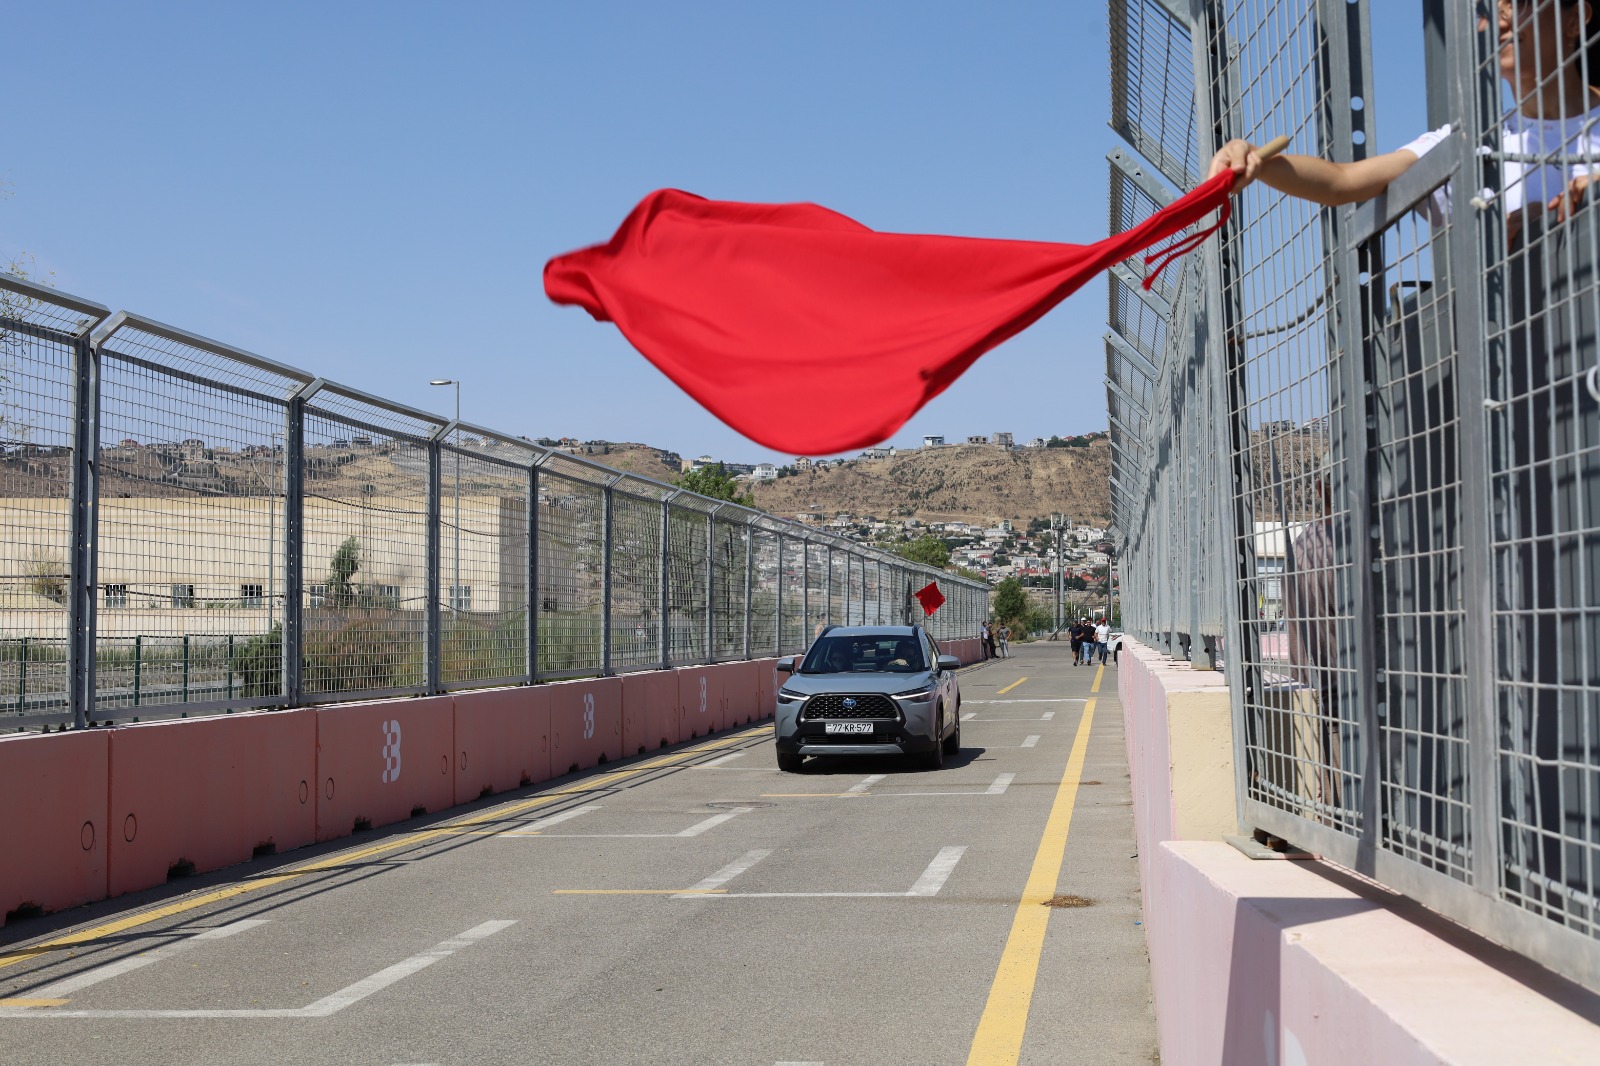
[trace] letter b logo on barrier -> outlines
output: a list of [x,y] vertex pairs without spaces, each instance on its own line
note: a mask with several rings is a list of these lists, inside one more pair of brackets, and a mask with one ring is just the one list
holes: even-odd
[[401,749],[402,738],[401,725],[397,719],[383,722],[384,742],[382,753],[385,762],[385,768],[382,775],[382,782],[387,783],[397,781],[400,775],[402,766]]
[[584,728],[583,735],[585,739],[593,738],[595,731],[595,699],[593,693],[586,693],[583,698],[584,704],[583,718]]
[[699,713],[704,714],[707,712],[708,693],[708,679],[704,676],[699,677]]

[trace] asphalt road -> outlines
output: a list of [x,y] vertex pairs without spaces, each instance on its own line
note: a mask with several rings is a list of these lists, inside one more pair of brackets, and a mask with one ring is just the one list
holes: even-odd
[[[60,1063],[653,1064],[1151,1063],[1156,1057],[1120,714],[1112,669],[1073,668],[1065,643],[1013,646],[1013,658],[962,671],[964,751],[940,772],[921,771],[898,760],[811,759],[802,775],[777,772],[768,728],[744,730],[387,829],[3,930],[0,951],[0,1063]],[[1039,900],[1060,895],[1078,906],[1043,906]]]

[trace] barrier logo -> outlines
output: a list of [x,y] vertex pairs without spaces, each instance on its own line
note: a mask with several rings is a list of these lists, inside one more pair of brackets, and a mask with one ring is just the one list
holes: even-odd
[[402,738],[401,726],[398,720],[391,720],[383,722],[384,742],[382,754],[385,761],[385,767],[382,777],[383,783],[390,783],[398,780],[402,766],[401,748]]
[[702,675],[699,679],[699,711],[702,715],[707,712],[708,690],[708,678]]
[[583,714],[584,730],[583,735],[585,739],[593,738],[595,731],[595,701],[593,693],[583,695],[584,709]]

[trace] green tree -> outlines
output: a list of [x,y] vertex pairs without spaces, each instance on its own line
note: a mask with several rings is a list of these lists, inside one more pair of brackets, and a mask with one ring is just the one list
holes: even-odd
[[350,536],[342,542],[330,560],[326,602],[329,607],[348,607],[355,604],[359,589],[353,579],[361,567],[361,547],[358,537]]
[[1030,608],[1027,596],[1020,581],[1014,577],[1009,577],[1002,580],[996,587],[993,599],[993,613],[1001,622],[1018,624],[1027,618]]
[[676,482],[679,487],[706,497],[727,501],[748,507],[753,505],[753,498],[739,493],[739,485],[720,462],[683,473]]
[[925,534],[920,538],[897,545],[897,554],[914,562],[942,569],[948,566],[950,558],[950,548],[944,541],[930,534]]

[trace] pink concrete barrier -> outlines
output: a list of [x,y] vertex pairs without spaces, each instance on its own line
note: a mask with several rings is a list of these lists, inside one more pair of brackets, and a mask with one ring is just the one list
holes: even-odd
[[551,779],[551,758],[549,696],[542,685],[457,693],[454,699],[456,765],[454,779],[454,799],[457,804],[469,802],[487,793],[498,793]]
[[623,749],[625,755],[641,754],[678,742],[678,681],[675,673],[670,671],[651,671],[622,675]]
[[759,706],[756,721],[772,718],[775,713],[775,700],[776,692],[788,675],[779,675],[775,668],[777,659],[763,659],[756,662],[756,675]]
[[454,708],[450,695],[332,706],[317,709],[317,758],[316,839],[321,842],[351,834],[359,820],[370,828],[401,821],[416,813],[442,810],[454,805]]
[[618,677],[554,683],[543,687],[550,693],[551,771],[555,776],[622,758],[622,711],[623,681]]
[[312,843],[316,828],[316,711],[297,710],[131,725],[110,731],[109,784],[108,894],[114,896],[167,882],[173,874],[209,871]]
[[731,663],[720,664],[711,668],[716,675],[721,691],[719,705],[718,730],[740,727],[752,720],[757,702],[757,684],[753,661],[739,661]]
[[54,911],[105,898],[107,890],[108,729],[49,735],[17,735],[0,739],[0,864],[0,917],[27,906]]
[[675,670],[678,680],[678,716],[680,741],[702,737],[722,728],[723,688],[724,674],[710,667],[689,667]]

